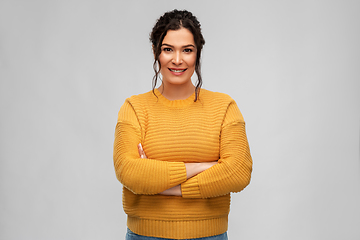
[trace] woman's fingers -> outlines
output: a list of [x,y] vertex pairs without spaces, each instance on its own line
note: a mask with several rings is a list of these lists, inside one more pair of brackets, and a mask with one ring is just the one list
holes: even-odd
[[143,150],[140,142],[138,145],[138,151],[140,158],[143,158]]
[[147,157],[142,147],[142,146],[140,142],[138,145],[138,151],[141,159],[142,158],[147,158]]

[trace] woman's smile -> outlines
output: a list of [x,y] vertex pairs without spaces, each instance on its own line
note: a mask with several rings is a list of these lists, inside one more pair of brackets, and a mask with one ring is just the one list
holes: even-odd
[[183,74],[187,69],[182,69],[172,68],[168,68],[174,75],[178,76]]

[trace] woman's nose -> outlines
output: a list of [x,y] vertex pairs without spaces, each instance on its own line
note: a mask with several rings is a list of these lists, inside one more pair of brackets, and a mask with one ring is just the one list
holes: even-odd
[[172,62],[176,65],[178,65],[182,63],[182,57],[180,52],[175,52],[173,57]]

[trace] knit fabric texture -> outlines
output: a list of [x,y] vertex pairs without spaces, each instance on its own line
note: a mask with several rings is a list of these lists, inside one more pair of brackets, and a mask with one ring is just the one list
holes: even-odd
[[[117,178],[123,185],[123,208],[128,217],[127,224],[130,230],[137,234],[155,237],[179,239],[207,237],[221,234],[227,231],[230,205],[230,193],[242,191],[250,182],[252,167],[252,161],[245,130],[245,123],[242,115],[233,99],[225,94],[201,89],[199,99],[194,103],[195,94],[184,100],[168,100],[155,88],[156,97],[152,91],[128,98],[120,109],[115,131],[114,154],[114,165]],[[219,161],[216,165],[187,180],[185,163]],[[157,194],[163,191],[181,184],[182,197],[176,196],[166,196]],[[140,159],[137,146],[141,142],[148,159]]]

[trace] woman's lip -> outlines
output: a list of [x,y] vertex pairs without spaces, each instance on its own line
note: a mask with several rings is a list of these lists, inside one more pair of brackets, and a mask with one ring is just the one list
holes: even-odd
[[188,69],[184,68],[186,69],[182,68],[168,68],[171,73],[177,76],[181,75]]
[[169,68],[169,70],[181,71],[185,71],[187,69],[185,68]]

